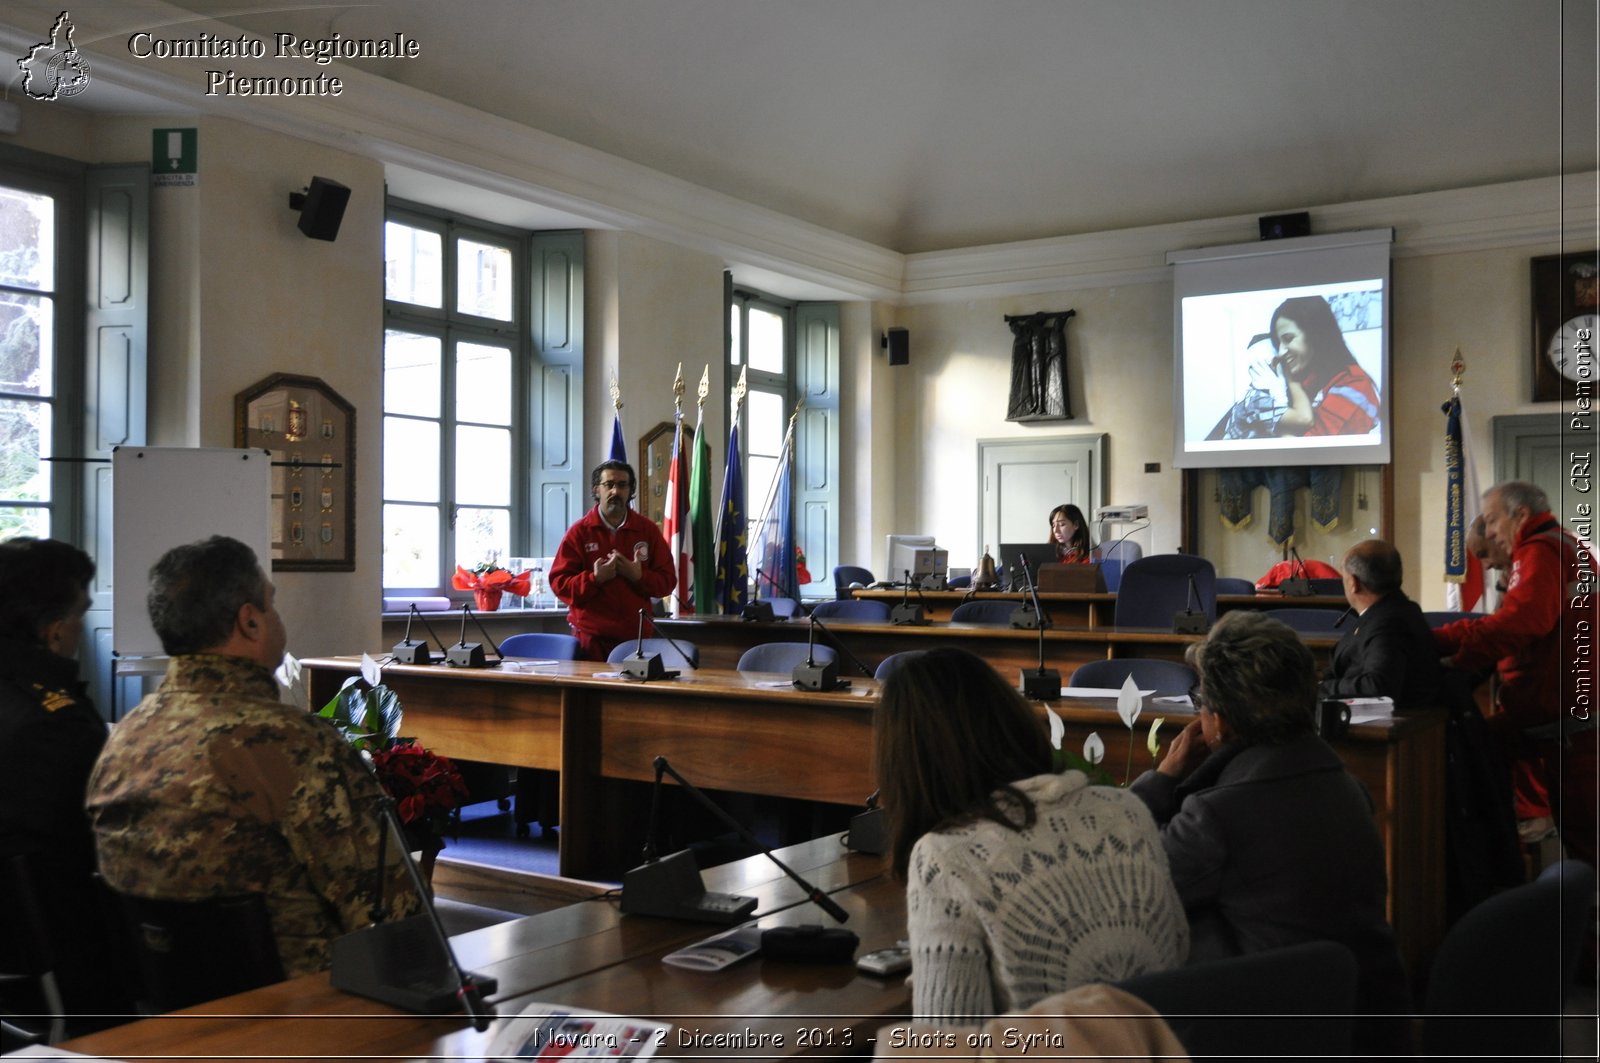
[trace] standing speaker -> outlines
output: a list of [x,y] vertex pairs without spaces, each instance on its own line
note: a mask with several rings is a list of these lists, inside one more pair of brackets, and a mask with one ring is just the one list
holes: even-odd
[[883,345],[888,349],[888,364],[892,366],[909,364],[909,333],[907,328],[901,327],[892,327],[887,329]]
[[347,186],[329,179],[314,176],[306,192],[290,194],[290,207],[300,211],[298,226],[307,237],[331,242],[336,239],[351,192]]

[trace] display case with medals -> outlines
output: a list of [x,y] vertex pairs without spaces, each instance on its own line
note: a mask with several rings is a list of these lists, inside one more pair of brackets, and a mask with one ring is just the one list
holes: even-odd
[[272,456],[272,509],[271,566],[274,571],[354,571],[354,508],[355,410],[321,380],[312,377],[276,373],[235,396],[235,446],[266,449]]
[[1532,290],[1534,401],[1575,401],[1581,388],[1586,399],[1592,402],[1597,373],[1595,346],[1600,330],[1600,252],[1592,251],[1538,257],[1531,260]]

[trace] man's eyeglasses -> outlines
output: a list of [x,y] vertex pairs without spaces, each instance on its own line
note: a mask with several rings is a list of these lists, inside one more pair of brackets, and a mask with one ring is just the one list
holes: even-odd
[[602,480],[597,485],[598,488],[607,490],[620,489],[627,489],[631,486],[629,481],[616,481]]

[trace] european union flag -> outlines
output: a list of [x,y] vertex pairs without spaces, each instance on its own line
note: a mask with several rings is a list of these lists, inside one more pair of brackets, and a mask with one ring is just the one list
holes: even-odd
[[746,603],[748,586],[747,534],[738,432],[737,411],[735,407],[735,420],[730,430],[726,470],[719,509],[720,519],[717,547],[716,592],[718,607],[723,613],[739,614]]

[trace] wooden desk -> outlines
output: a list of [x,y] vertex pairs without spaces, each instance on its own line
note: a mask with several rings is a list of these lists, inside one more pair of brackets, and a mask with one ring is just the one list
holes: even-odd
[[[926,618],[931,621],[947,622],[956,606],[968,600],[1005,600],[1020,604],[1029,598],[1024,592],[955,590],[937,591],[921,591],[913,589],[908,595],[903,589],[865,589],[853,590],[855,598],[880,601],[892,607],[906,601],[923,606]],[[1041,605],[1057,627],[1098,629],[1114,627],[1116,593],[1048,592],[1040,591],[1038,595]],[[1235,609],[1268,609],[1284,606],[1345,609],[1348,602],[1340,595],[1320,595],[1286,598],[1274,592],[1254,595],[1217,595],[1218,614]]]
[[[550,667],[546,675],[394,666],[385,668],[386,682],[400,694],[405,711],[404,731],[446,755],[562,770],[561,873],[584,878],[616,864],[609,840],[627,828],[642,836],[644,809],[638,799],[605,784],[610,780],[650,781],[654,756],[664,755],[699,787],[844,804],[860,803],[876,786],[871,769],[873,680],[857,680],[850,692],[821,694],[795,691],[778,676],[758,676],[703,669],[669,682],[641,684],[594,675],[610,667],[578,661]],[[1423,712],[1356,727],[1334,744],[1348,768],[1370,792],[1387,857],[1391,919],[1405,957],[1415,970],[1431,955],[1442,934],[1444,886],[1444,730],[1442,713]],[[1130,737],[1110,702],[1063,700],[1051,703],[1068,727],[1064,747],[1078,751],[1088,733],[1097,731],[1107,747],[1106,766],[1120,780]],[[355,658],[305,660],[314,702],[326,698],[359,663]],[[1183,707],[1151,704],[1133,735],[1133,771],[1151,766],[1144,747],[1150,719],[1169,716],[1164,746],[1189,714]],[[1143,638],[1162,646],[1184,636],[1081,632],[1118,651],[1144,645]],[[931,629],[884,629],[912,633]]]
[[[947,645],[961,646],[985,658],[1004,675],[1012,678],[1021,668],[1039,666],[1039,632],[994,625],[936,622],[921,626],[850,622],[824,621],[815,638],[818,643],[843,646],[871,670],[890,654]],[[1064,682],[1078,666],[1089,661],[1119,657],[1156,657],[1181,661],[1188,646],[1202,637],[1152,629],[1062,627],[1047,629],[1044,638],[1046,664],[1060,671]],[[809,624],[804,621],[751,622],[729,617],[713,617],[656,621],[658,629],[675,639],[692,642],[699,648],[701,664],[707,668],[734,669],[744,651],[765,642],[807,642]],[[1337,636],[1301,635],[1321,666],[1325,666]],[[839,662],[842,677],[859,674],[843,653]]]
[[[547,1001],[671,1022],[674,1028],[712,1036],[745,1030],[784,1035],[784,1045],[761,1050],[766,1057],[804,1053],[797,1031],[833,1031],[835,1051],[846,1038],[858,1046],[879,1024],[909,1013],[909,988],[904,978],[883,980],[857,974],[853,967],[779,964],[757,957],[713,976],[674,969],[659,963],[667,952],[717,932],[712,925],[621,915],[614,899],[584,903],[457,936],[452,942],[463,965],[501,980],[493,1001],[500,1017],[511,1017],[532,1001]],[[461,1016],[419,1017],[334,990],[325,971],[70,1041],[62,1049],[121,1060],[159,1057],[210,1060],[359,1057],[368,1059],[481,1058],[493,1033],[472,1032]],[[831,894],[851,915],[847,925],[862,938],[858,954],[891,944],[905,934],[904,890],[886,874],[884,858],[845,853],[832,836],[780,851],[779,858]],[[705,872],[707,888],[757,895],[762,904],[757,919],[762,927],[829,921],[765,857],[754,857]],[[673,1046],[660,1053],[669,1057],[720,1055],[749,1059],[750,1052]]]

